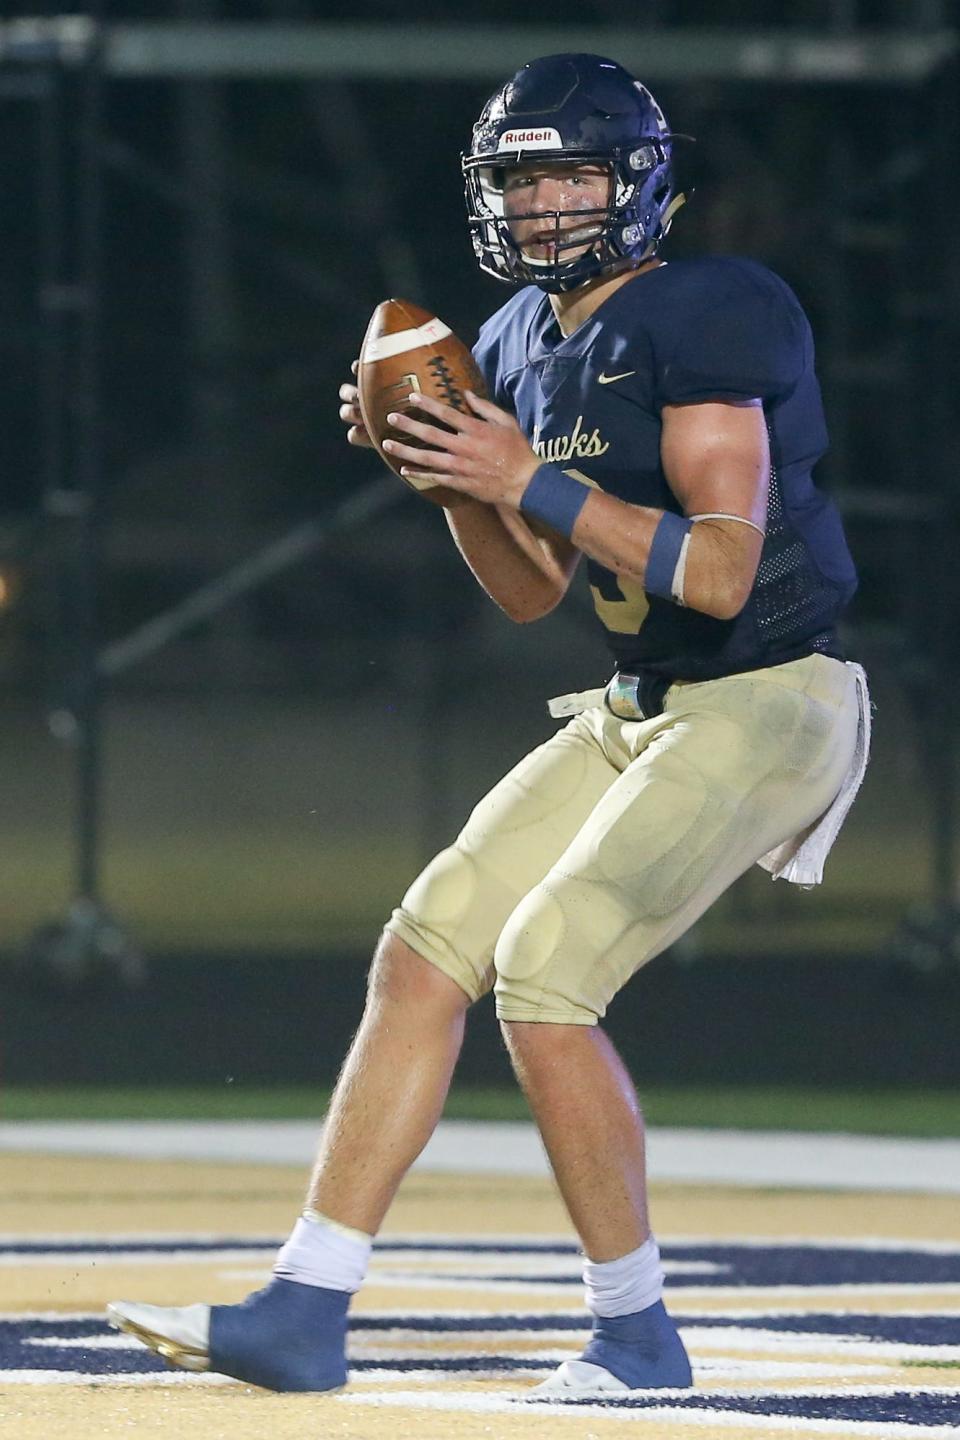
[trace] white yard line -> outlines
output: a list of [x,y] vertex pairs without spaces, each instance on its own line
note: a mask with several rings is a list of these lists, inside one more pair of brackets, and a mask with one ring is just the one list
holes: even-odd
[[[713,1409],[710,1405],[711,1395],[707,1392],[702,1394],[703,1408],[670,1408],[667,1404],[636,1409],[583,1404],[575,1406],[538,1402],[535,1411],[545,1416],[576,1416],[582,1423],[589,1421],[640,1423],[657,1427],[654,1433],[668,1435],[673,1427],[704,1427],[712,1430],[727,1429],[738,1435],[750,1430],[834,1437],[858,1435],[865,1440],[956,1440],[957,1430],[955,1424],[923,1424],[843,1419],[834,1420],[814,1419],[796,1415],[754,1414],[745,1411]],[[524,1414],[535,1408],[506,1393],[442,1393],[412,1390],[398,1390],[363,1394],[351,1393],[334,1397],[334,1403],[374,1406],[427,1409],[440,1412],[486,1414]],[[844,1387],[844,1397],[879,1393],[868,1387]],[[948,1393],[937,1387],[915,1387],[912,1393],[932,1394]],[[808,1394],[820,1399],[824,1391],[778,1391],[778,1394]]]

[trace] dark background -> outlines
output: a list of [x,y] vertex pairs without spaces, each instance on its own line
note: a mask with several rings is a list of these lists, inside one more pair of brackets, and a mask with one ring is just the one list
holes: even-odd
[[[679,156],[681,186],[696,193],[677,219],[667,254],[746,253],[767,262],[792,284],[812,319],[833,446],[817,472],[843,509],[862,579],[845,631],[851,655],[869,665],[878,708],[874,767],[818,895],[798,895],[750,875],[621,1007],[650,1074],[957,1080],[954,767],[960,334],[957,14],[945,3],[561,4],[518,37],[516,7],[499,0],[454,17],[466,26],[448,73],[425,75],[409,59],[452,35],[450,6],[262,4],[106,6],[106,29],[133,20],[362,23],[367,58],[312,78],[95,74],[54,47],[27,55],[12,19],[44,19],[44,6],[13,6],[0,50],[0,795],[0,982],[8,1078],[147,1078],[163,1066],[147,1037],[200,1029],[180,1057],[184,1079],[218,1074],[232,1044],[278,1078],[331,1070],[359,998],[364,956],[404,885],[509,762],[545,734],[544,697],[599,682],[606,672],[583,591],[546,623],[521,632],[496,615],[461,568],[438,512],[403,494],[363,524],[338,521],[325,545],[310,528],[382,478],[373,460],[344,446],[335,400],[374,304],[393,293],[427,304],[467,340],[510,292],[476,270],[464,222],[458,157],[484,99],[528,55],[569,47],[572,24],[651,85],[674,127],[698,138]],[[290,549],[269,577],[92,688],[88,659],[275,542]],[[648,1010],[692,1015],[665,1048],[644,1025]],[[270,1011],[302,1037],[280,1048],[250,1018]],[[759,73],[737,42],[782,46],[782,62]],[[828,1007],[840,1025],[817,1063],[807,1042]],[[475,57],[494,27],[503,55],[480,74]],[[182,967],[203,973],[203,1004],[186,1004]],[[308,1040],[324,1009],[331,1017],[318,1051]],[[114,1024],[117,1045],[79,1043]],[[57,1046],[69,1013],[74,1044]]]

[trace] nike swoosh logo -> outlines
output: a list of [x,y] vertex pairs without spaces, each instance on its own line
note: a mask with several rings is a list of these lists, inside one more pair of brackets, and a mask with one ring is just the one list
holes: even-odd
[[636,371],[629,371],[613,375],[605,375],[602,371],[598,377],[598,384],[605,385],[626,378],[637,373]]

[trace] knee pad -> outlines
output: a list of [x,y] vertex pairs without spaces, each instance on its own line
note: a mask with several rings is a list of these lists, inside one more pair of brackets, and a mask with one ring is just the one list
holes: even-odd
[[386,927],[455,982],[474,1002],[491,988],[493,971],[489,956],[492,940],[486,945],[475,935],[472,914],[477,905],[478,877],[474,861],[457,846],[451,846],[438,854],[412,883]]
[[575,957],[571,956],[573,963],[564,964],[567,919],[560,899],[542,884],[527,894],[512,913],[501,934],[495,952],[497,1014],[501,1019],[553,1023],[595,1024],[599,1013],[584,1002]]
[[412,883],[404,896],[400,907],[407,915],[421,917],[430,929],[456,927],[465,917],[473,902],[477,886],[477,875],[473,860],[455,845],[438,853]]
[[499,937],[494,956],[499,991],[501,982],[535,982],[538,975],[546,969],[562,941],[566,927],[563,910],[556,896],[543,886],[538,886],[522,899],[512,913]]

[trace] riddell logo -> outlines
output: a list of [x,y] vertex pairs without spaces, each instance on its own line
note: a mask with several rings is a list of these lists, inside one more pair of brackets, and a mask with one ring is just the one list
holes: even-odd
[[498,149],[550,149],[563,147],[560,135],[555,128],[548,127],[537,129],[519,129],[506,131],[500,136]]

